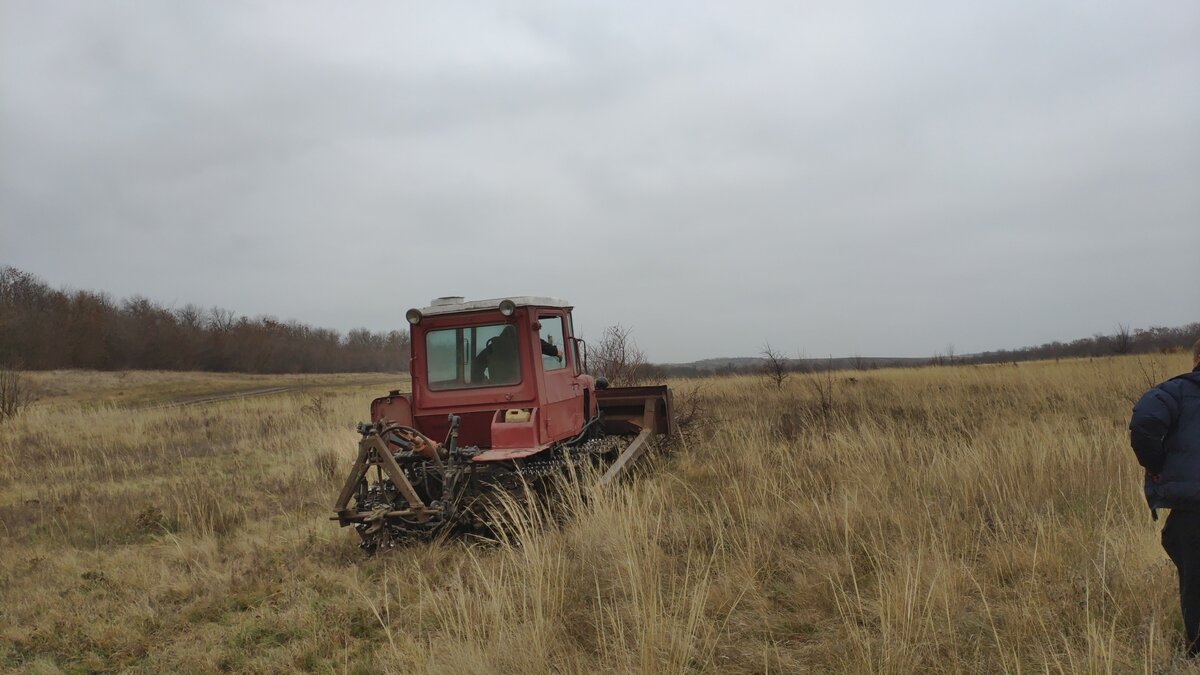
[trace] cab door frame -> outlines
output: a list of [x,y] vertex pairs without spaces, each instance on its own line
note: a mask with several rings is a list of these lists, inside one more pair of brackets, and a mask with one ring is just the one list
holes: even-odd
[[[540,416],[546,439],[550,442],[561,441],[577,434],[585,421],[580,400],[584,395],[577,375],[578,363],[573,350],[569,346],[570,328],[569,313],[564,308],[537,308],[536,320],[538,329],[533,340],[541,385],[542,401]],[[553,334],[557,339],[552,342],[562,351],[563,362],[561,367],[546,369],[547,359],[542,357],[540,340],[547,323],[551,321],[558,323],[559,331]]]

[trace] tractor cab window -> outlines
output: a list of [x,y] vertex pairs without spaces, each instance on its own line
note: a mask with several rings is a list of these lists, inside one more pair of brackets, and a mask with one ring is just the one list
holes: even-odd
[[516,384],[521,380],[519,351],[516,328],[513,324],[493,324],[433,330],[426,333],[426,362],[428,385],[431,391]]
[[541,325],[539,336],[541,341],[543,370],[548,371],[561,369],[567,367],[566,348],[563,319],[559,316],[539,316],[538,320]]

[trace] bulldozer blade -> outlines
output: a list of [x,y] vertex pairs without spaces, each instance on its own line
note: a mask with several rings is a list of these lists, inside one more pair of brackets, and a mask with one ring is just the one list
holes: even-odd
[[[651,429],[654,434],[670,435],[674,430],[670,389],[664,385],[654,386],[624,387],[596,390],[595,394],[598,407],[604,416],[604,424],[606,432],[624,434],[641,432],[645,427]],[[657,402],[652,415],[646,415],[650,401]]]
[[604,415],[605,429],[616,433],[636,431],[637,435],[600,479],[600,485],[607,485],[618,479],[645,453],[650,435],[658,434],[670,434],[673,430],[670,402],[670,392],[666,386],[630,387],[597,391],[597,402]]

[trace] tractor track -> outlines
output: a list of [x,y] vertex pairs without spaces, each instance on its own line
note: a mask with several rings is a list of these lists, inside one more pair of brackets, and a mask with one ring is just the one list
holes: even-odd
[[149,410],[190,407],[241,399],[279,394],[297,391],[301,387],[293,386],[287,387],[274,387],[214,395],[186,398],[140,406],[136,409]]

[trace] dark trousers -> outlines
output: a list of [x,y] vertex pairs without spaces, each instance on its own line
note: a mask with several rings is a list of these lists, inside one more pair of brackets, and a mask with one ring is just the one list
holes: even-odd
[[1172,509],[1167,519],[1162,532],[1162,545],[1178,570],[1180,593],[1180,601],[1185,631],[1187,653],[1190,657],[1200,655],[1200,511],[1181,511]]

